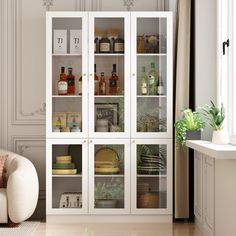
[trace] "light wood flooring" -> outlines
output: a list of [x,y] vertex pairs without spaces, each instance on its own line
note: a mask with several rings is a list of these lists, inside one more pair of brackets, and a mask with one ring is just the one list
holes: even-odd
[[186,224],[188,223],[182,224],[178,223],[172,224],[168,223],[160,224],[64,224],[40,223],[40,224],[32,236],[203,236],[195,224]]

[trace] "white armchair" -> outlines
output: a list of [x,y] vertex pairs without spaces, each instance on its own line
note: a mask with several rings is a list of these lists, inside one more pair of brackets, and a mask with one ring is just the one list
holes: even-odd
[[24,157],[14,153],[0,149],[0,155],[9,155],[5,164],[6,169],[7,187],[5,188],[0,188],[0,223],[8,223],[8,216],[13,223],[19,223],[24,221],[30,217],[33,213],[37,205],[39,189],[39,185],[37,173],[34,166],[29,160]]

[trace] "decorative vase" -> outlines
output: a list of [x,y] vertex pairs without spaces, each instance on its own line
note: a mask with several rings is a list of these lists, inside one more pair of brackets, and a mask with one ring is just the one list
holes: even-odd
[[117,200],[113,199],[97,199],[96,202],[95,207],[98,208],[116,208],[117,204]]
[[212,143],[220,145],[228,144],[229,142],[229,136],[228,131],[224,130],[214,130],[213,133],[212,139]]
[[201,131],[199,130],[197,131],[187,131],[186,134],[186,139],[189,140],[201,140]]

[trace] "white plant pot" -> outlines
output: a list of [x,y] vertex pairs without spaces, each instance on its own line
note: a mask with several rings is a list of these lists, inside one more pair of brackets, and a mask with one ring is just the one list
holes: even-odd
[[212,143],[220,145],[228,144],[229,142],[229,135],[227,130],[216,130],[218,131],[213,131],[212,142]]

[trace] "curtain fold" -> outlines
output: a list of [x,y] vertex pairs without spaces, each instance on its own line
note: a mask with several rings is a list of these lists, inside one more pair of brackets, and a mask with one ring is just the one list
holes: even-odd
[[[189,107],[189,98],[190,68],[190,43],[191,9],[191,0],[178,0],[177,17],[177,32],[176,57],[176,71],[175,82],[176,86],[175,95],[175,120],[181,118],[181,111],[188,107]],[[189,218],[189,181],[188,177],[189,175],[188,152],[184,151],[175,145],[175,193],[174,206],[175,218]]]

